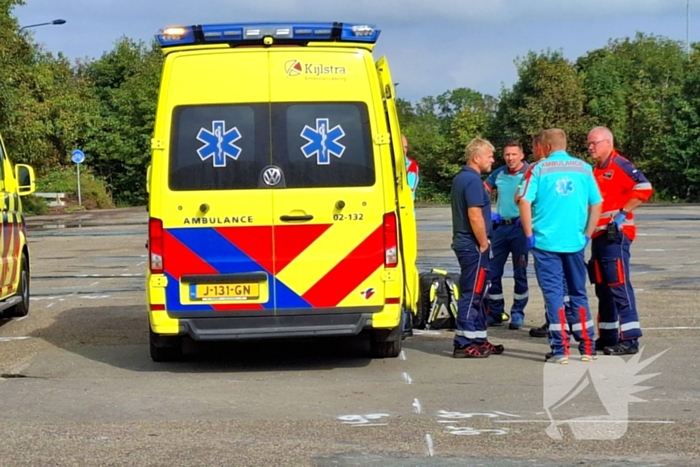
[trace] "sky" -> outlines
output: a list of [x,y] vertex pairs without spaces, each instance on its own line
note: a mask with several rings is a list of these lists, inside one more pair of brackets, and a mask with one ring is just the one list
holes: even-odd
[[662,36],[685,43],[687,17],[690,43],[700,39],[700,0],[25,0],[25,4],[12,12],[22,26],[59,19],[66,19],[66,24],[27,29],[45,49],[54,53],[61,52],[71,59],[99,57],[113,49],[114,43],[122,37],[149,42],[160,29],[170,26],[229,22],[306,21],[342,21],[376,25],[382,31],[373,54],[387,56],[399,97],[414,102],[425,96],[435,96],[456,88],[467,87],[482,93],[497,96],[503,87],[511,87],[517,78],[516,59],[532,51],[558,50],[571,60],[604,46],[612,39],[632,37],[638,32]]

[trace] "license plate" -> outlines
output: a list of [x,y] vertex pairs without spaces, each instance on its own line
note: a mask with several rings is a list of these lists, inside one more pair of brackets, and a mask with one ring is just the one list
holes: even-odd
[[260,284],[256,283],[248,284],[194,284],[194,290],[192,290],[192,298],[198,300],[218,300],[222,299],[245,300],[257,299],[260,295]]

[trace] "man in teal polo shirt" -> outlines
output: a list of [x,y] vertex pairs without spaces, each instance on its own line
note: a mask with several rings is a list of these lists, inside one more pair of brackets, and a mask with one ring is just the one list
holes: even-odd
[[[522,226],[533,254],[537,279],[544,296],[549,326],[549,341],[551,348],[552,362],[564,364],[569,362],[569,329],[578,343],[582,361],[590,361],[595,358],[594,323],[591,317],[586,289],[587,271],[584,258],[584,251],[597,224],[601,212],[602,198],[589,164],[568,154],[566,133],[559,129],[545,130],[542,136],[542,146],[547,157],[534,167],[524,189],[519,204]],[[561,278],[565,279],[571,306],[567,313],[564,304],[565,288]]]
[[502,279],[505,264],[510,254],[512,259],[514,283],[513,304],[510,311],[511,320],[508,328],[516,330],[522,327],[524,319],[524,311],[529,296],[527,276],[528,252],[526,239],[520,223],[518,206],[515,201],[515,195],[529,165],[524,161],[525,157],[522,145],[517,141],[510,141],[504,146],[503,155],[505,165],[494,171],[484,183],[488,192],[497,191],[496,213],[492,213],[493,229],[491,249],[493,254],[489,264],[490,272],[490,285],[487,296],[488,306],[487,325],[492,326],[502,326],[502,316],[505,310],[505,303]]

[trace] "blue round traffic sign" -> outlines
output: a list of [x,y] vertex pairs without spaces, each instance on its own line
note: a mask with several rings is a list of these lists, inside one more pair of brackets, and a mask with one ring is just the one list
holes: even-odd
[[85,155],[82,150],[77,149],[71,153],[71,158],[74,163],[79,164],[85,161]]

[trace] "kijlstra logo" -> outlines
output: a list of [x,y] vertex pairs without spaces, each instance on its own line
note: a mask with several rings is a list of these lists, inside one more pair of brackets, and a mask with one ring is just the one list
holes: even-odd
[[300,62],[296,60],[290,60],[285,63],[285,72],[290,76],[296,76],[302,73],[302,66]]

